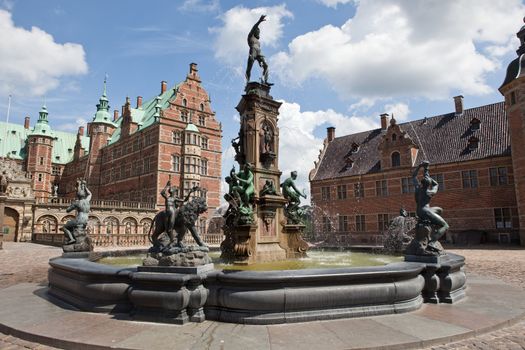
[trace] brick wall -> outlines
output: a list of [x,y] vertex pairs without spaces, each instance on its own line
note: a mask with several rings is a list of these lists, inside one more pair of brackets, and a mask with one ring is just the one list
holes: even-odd
[[32,184],[34,192],[36,198],[48,198],[52,192],[51,185],[53,179],[52,174],[52,154],[53,140],[51,137],[39,136],[30,136],[28,139],[28,147],[26,168],[32,177]]
[[[486,240],[497,240],[500,233],[510,233],[512,240],[518,240],[519,221],[517,215],[517,205],[514,187],[514,177],[511,157],[496,157],[483,160],[448,164],[432,165],[430,169],[431,177],[442,173],[444,180],[444,185],[432,201],[430,205],[444,208],[443,217],[450,225],[449,237],[467,231],[477,230],[487,232]],[[340,235],[351,236],[354,243],[368,244],[375,242],[381,233],[379,229],[378,214],[388,214],[390,218],[397,216],[401,207],[410,212],[415,212],[415,204],[414,193],[402,193],[402,178],[407,178],[411,184],[412,167],[402,167],[367,175],[311,182],[312,200],[314,207],[314,221],[317,234]],[[496,228],[494,208],[509,208],[512,216],[512,228]],[[488,168],[505,168],[507,172],[507,184],[491,186]],[[478,186],[474,188],[463,188],[462,171],[473,170],[477,175]],[[386,196],[376,195],[376,182],[386,180],[388,193]],[[363,182],[365,196],[357,199],[354,194],[354,183]],[[356,231],[356,215],[365,215],[365,232]],[[348,231],[339,233],[339,216],[348,216]],[[346,185],[347,199],[338,199],[338,185]],[[330,217],[332,224],[331,232],[326,232],[323,226],[323,216]],[[322,187],[328,187],[330,191],[330,200],[322,199]]]

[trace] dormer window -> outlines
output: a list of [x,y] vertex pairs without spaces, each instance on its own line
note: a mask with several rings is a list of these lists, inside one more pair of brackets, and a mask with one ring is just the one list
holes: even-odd
[[480,129],[480,125],[481,123],[479,119],[475,118],[473,118],[470,123],[470,130],[473,131],[478,130]]
[[70,153],[74,151],[70,148],[68,148],[68,152]]
[[346,157],[345,160],[345,170],[348,169],[352,168],[354,161],[348,157]]
[[15,130],[11,130],[11,132],[14,136],[16,133],[16,131]]
[[359,149],[359,145],[358,144],[354,142],[353,144],[352,142],[350,153],[352,154],[356,153]]
[[468,141],[468,147],[471,152],[479,147],[479,139],[475,137],[471,137]]
[[392,134],[392,141],[396,141],[397,139],[397,135],[396,134]]

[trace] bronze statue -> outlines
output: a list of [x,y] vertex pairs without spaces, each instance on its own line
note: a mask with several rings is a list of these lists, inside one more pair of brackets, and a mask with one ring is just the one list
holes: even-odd
[[[429,161],[424,161],[414,170],[412,178],[415,188],[416,212],[418,220],[414,232],[414,237],[405,250],[405,255],[412,256],[438,256],[444,254],[444,250],[438,240],[440,239],[449,227],[445,220],[440,216],[443,210],[439,207],[430,207],[430,201],[437,192],[439,187],[438,183],[430,177],[429,170]],[[424,168],[423,177],[419,182],[417,177],[421,168]]]
[[[171,180],[168,180],[164,188],[161,192],[161,196],[165,199],[165,205],[164,216],[166,221],[164,226],[166,229],[168,235],[172,241],[174,240],[173,229],[175,224],[175,220],[177,213],[179,205],[186,201],[177,197],[176,198],[175,188],[171,187]],[[165,193],[168,192],[168,194]]]
[[[448,230],[449,226],[445,220],[441,216],[443,209],[439,207],[430,207],[430,201],[434,195],[438,192],[439,185],[435,180],[430,177],[429,170],[429,161],[424,161],[414,170],[412,178],[415,187],[416,209],[416,213],[420,221],[425,224],[430,224],[438,226],[438,229],[433,230],[428,244],[430,248],[441,249],[436,247],[437,242],[444,234]],[[419,183],[417,177],[421,168],[424,168],[423,177]]]
[[295,180],[297,179],[297,171],[292,171],[291,176],[284,181],[281,185],[284,198],[288,200],[288,203],[285,208],[285,213],[290,223],[297,224],[301,222],[301,217],[303,213],[299,209],[300,197],[307,198],[306,194],[300,192],[297,188],[295,184]]
[[86,185],[86,180],[77,180],[77,200],[73,201],[71,205],[66,209],[66,212],[70,212],[73,210],[77,210],[77,214],[75,219],[69,221],[61,228],[65,234],[66,238],[65,245],[69,245],[77,242],[77,236],[73,233],[79,229],[84,230],[87,226],[90,208],[90,202],[92,195]]
[[266,16],[262,15],[258,21],[254,25],[250,31],[247,38],[248,43],[249,47],[249,53],[246,72],[246,79],[249,83],[250,80],[251,72],[254,61],[258,61],[259,65],[263,70],[263,83],[268,85],[268,66],[263,55],[262,56],[260,45],[260,33],[259,24],[266,20]]
[[270,125],[266,124],[264,124],[261,131],[261,153],[269,153],[273,152],[273,139],[274,137],[272,129]]
[[266,180],[264,185],[261,191],[260,190],[260,195],[261,197],[265,195],[275,195],[277,194],[276,191],[273,181],[269,180]]
[[253,211],[251,203],[255,192],[254,181],[254,177],[251,164],[245,163],[241,171],[235,174],[235,167],[232,167],[230,174],[225,180],[229,186],[229,191],[224,197],[229,204],[228,210],[226,212],[223,216],[225,219],[225,226],[230,227],[237,225],[251,224],[253,221]]
[[250,203],[255,190],[254,185],[254,178],[253,174],[251,170],[251,165],[247,163],[248,164],[244,164],[243,169],[237,173],[238,174],[233,173],[233,178],[238,184],[237,186],[233,186],[232,191],[238,195],[241,201],[241,207],[247,208],[251,207]]

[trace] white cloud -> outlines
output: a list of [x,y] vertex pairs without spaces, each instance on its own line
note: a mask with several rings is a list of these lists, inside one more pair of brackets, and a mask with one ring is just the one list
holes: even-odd
[[280,146],[279,151],[280,156],[279,163],[280,170],[283,172],[282,181],[289,176],[291,171],[298,170],[298,178],[296,181],[297,186],[300,190],[305,189],[308,195],[308,203],[310,201],[308,175],[316,160],[321,149],[326,132],[323,129],[321,138],[315,135],[320,133],[322,127],[334,126],[338,135],[345,135],[375,128],[379,126],[379,118],[362,116],[347,116],[336,112],[330,109],[323,111],[301,111],[300,105],[296,103],[289,103],[284,101],[279,111]]
[[216,35],[214,46],[215,57],[220,60],[231,66],[239,73],[246,62],[248,51],[247,36],[252,27],[263,13],[267,16],[266,21],[260,24],[262,52],[265,53],[265,48],[276,46],[283,33],[283,20],[286,18],[293,18],[293,14],[287,10],[285,4],[271,7],[260,7],[251,9],[240,6],[235,7],[222,14],[220,18],[223,23],[221,27],[214,27],[209,29],[210,32]]
[[329,7],[335,8],[339,5],[337,4],[346,4],[351,2],[354,0],[319,0],[317,1]]
[[[56,125],[56,129],[63,131],[73,132],[77,132],[79,126],[83,126],[87,125],[88,121],[85,119],[81,117],[77,117],[74,122],[70,122],[60,123],[57,127]],[[62,119],[59,117],[54,117],[57,119]],[[72,118],[68,118],[69,120]]]
[[407,121],[410,110],[408,105],[400,102],[401,103],[387,104],[385,105],[384,109],[385,113],[387,113],[391,116],[393,115],[395,119],[399,122],[400,121]]
[[[325,79],[341,97],[378,99],[392,97],[412,97],[421,96],[434,99],[448,98],[452,89],[467,94],[485,94],[492,91],[486,82],[486,75],[500,66],[499,58],[513,48],[519,45],[514,35],[520,24],[519,14],[525,13],[525,6],[518,0],[498,1],[486,0],[431,1],[417,2],[406,0],[365,0],[357,2],[356,15],[340,27],[327,25],[317,30],[298,36],[289,43],[287,51],[280,52],[271,58],[270,65],[284,83],[299,85],[311,78]],[[324,2],[336,4],[338,0]]]
[[0,10],[0,31],[2,35],[0,42],[0,94],[26,95],[42,95],[58,86],[62,77],[87,73],[88,68],[83,47],[78,44],[70,43],[60,44],[56,43],[51,35],[34,26],[29,30],[14,26],[10,13],[4,10]]
[[183,4],[178,8],[183,11],[196,12],[214,12],[219,10],[220,8],[219,0],[185,0]]

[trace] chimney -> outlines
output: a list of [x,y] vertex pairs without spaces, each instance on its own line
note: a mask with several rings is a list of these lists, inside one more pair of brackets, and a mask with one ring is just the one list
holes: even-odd
[[141,107],[142,105],[142,96],[137,96],[136,107],[137,109]]
[[25,129],[29,129],[30,127],[30,117],[28,116],[26,116],[24,122],[24,127]]
[[84,126],[79,126],[78,131],[78,135],[83,136],[84,134]]
[[166,92],[167,88],[167,83],[166,81],[162,81],[161,84],[161,94],[165,92]]
[[384,113],[380,115],[381,124],[381,128],[382,130],[386,130],[388,128],[389,116],[387,113]]
[[454,97],[455,111],[455,115],[458,116],[463,114],[464,109],[463,102],[463,98],[465,98],[461,95],[459,95]]
[[116,121],[119,117],[119,111],[116,109],[115,108],[114,113],[113,120]]
[[328,127],[327,130],[327,141],[330,142],[335,138],[335,127]]

